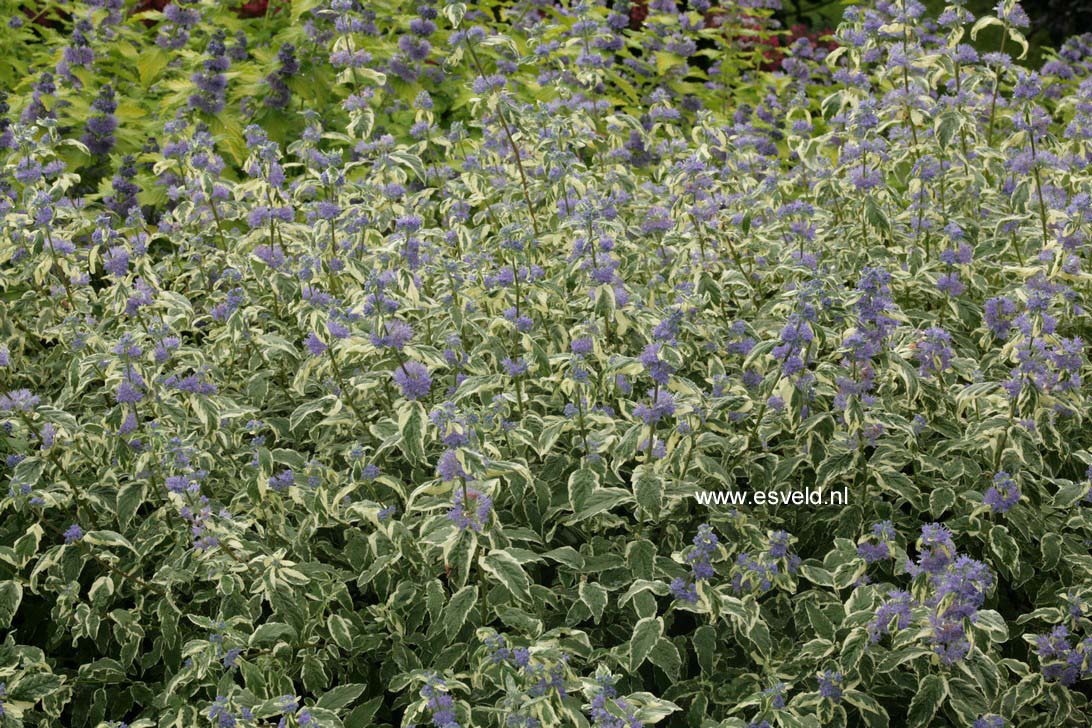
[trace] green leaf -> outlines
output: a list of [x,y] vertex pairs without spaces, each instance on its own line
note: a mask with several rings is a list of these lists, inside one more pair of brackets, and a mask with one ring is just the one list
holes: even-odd
[[999,566],[1010,568],[1015,566],[1019,558],[1019,548],[1005,526],[996,525],[989,530],[989,541],[991,549],[1000,561]]
[[20,583],[13,581],[6,581],[0,584],[0,629],[5,629],[9,628],[21,602],[23,593],[23,589]]
[[1042,694],[1044,681],[1040,673],[1036,672],[1023,677],[1018,684],[1011,687],[1006,691],[1002,699],[1001,708],[1002,712],[1007,715],[1015,715],[1027,705],[1039,698]]
[[583,570],[585,562],[583,556],[575,549],[570,546],[563,546],[541,554],[547,558],[562,564],[578,572]]
[[291,626],[287,624],[279,622],[268,622],[257,627],[251,635],[248,644],[251,648],[266,645],[271,645],[282,640],[292,640],[296,638],[296,630]]
[[525,602],[531,602],[530,585],[530,579],[518,561],[510,554],[502,550],[494,550],[478,560],[482,568],[498,579],[505,588],[518,600]]
[[13,551],[25,561],[36,555],[38,551],[43,533],[40,525],[34,524],[14,543]]
[[834,624],[826,615],[820,607],[810,600],[806,605],[806,610],[808,618],[819,637],[833,641],[836,635],[836,629]]
[[869,726],[881,727],[890,725],[890,719],[888,713],[879,702],[869,695],[857,690],[849,689],[844,691],[843,696],[844,701],[857,708],[863,721]]
[[956,713],[963,725],[972,725],[976,719],[988,709],[987,702],[979,692],[975,684],[965,679],[956,677],[950,680],[948,684],[949,695],[948,702],[950,709]]
[[884,211],[873,197],[867,197],[865,205],[867,219],[874,227],[881,231],[888,231],[890,228],[890,223]]
[[672,68],[683,63],[683,59],[677,54],[664,51],[657,51],[655,54],[656,67],[658,76],[662,77]]
[[568,494],[570,506],[574,512],[580,512],[584,507],[592,494],[598,487],[598,475],[593,471],[585,468],[573,472],[568,478]]
[[654,645],[648,656],[648,660],[661,669],[672,679],[677,679],[682,665],[682,661],[677,647],[667,638],[661,637]]
[[63,683],[63,677],[52,673],[39,672],[25,675],[8,689],[5,701],[23,701],[34,703],[60,689]]
[[635,717],[644,724],[655,724],[672,713],[682,710],[679,706],[669,701],[661,699],[650,693],[644,692],[637,692],[627,695],[627,701],[636,706]]
[[1044,566],[1048,570],[1053,570],[1058,564],[1062,555],[1062,539],[1057,533],[1047,533],[1043,535],[1041,543],[1041,550]]
[[126,677],[125,669],[117,660],[110,658],[103,658],[81,665],[78,670],[79,682],[113,684],[125,681]]
[[620,488],[599,488],[591,494],[587,500],[571,519],[566,521],[566,525],[573,525],[623,504],[632,504],[633,500],[632,494],[628,491]]
[[374,717],[383,703],[385,698],[382,694],[358,706],[349,713],[344,722],[345,728],[367,728],[374,725]]
[[973,625],[976,630],[980,630],[988,635],[991,642],[1003,643],[1009,639],[1009,630],[1004,618],[996,610],[980,610],[975,614]]
[[295,431],[303,421],[309,416],[316,413],[325,413],[326,407],[332,403],[332,396],[325,396],[304,403],[298,406],[291,414],[289,418],[289,429]]
[[448,2],[444,8],[444,13],[451,24],[453,29],[457,29],[466,13],[466,4],[461,2]]
[[478,587],[474,585],[467,585],[453,595],[443,615],[443,627],[449,640],[453,640],[465,623],[470,611],[477,601],[478,597]]
[[311,692],[316,692],[325,688],[329,683],[329,675],[326,669],[324,662],[311,654],[306,654],[303,659],[301,671],[301,676],[304,687]]
[[706,673],[713,673],[716,651],[716,631],[713,626],[706,624],[699,627],[693,634],[691,638],[694,645],[699,665],[702,671]]
[[89,544],[99,546],[122,547],[126,548],[137,554],[136,550],[127,539],[117,532],[109,530],[94,530],[86,533],[81,541]]
[[14,466],[11,478],[13,484],[24,485],[32,487],[38,483],[45,466],[45,461],[36,457],[28,457]]
[[930,496],[930,513],[934,518],[938,518],[955,503],[956,497],[955,493],[951,488],[945,487],[934,489]]
[[800,573],[804,578],[813,583],[821,586],[834,587],[834,578],[830,571],[824,568],[818,566],[807,564],[801,564],[799,568]]
[[643,465],[637,467],[634,472],[633,487],[638,506],[654,520],[658,518],[663,504],[664,490],[663,479],[649,467]]
[[656,548],[650,541],[642,539],[630,542],[626,547],[626,561],[631,573],[635,579],[652,579],[653,577]]
[[121,526],[126,528],[132,520],[144,499],[144,483],[131,483],[119,488],[116,500],[116,513]]
[[352,624],[348,619],[336,614],[331,614],[327,620],[327,627],[336,645],[346,651],[351,650],[353,642],[352,635]]
[[634,628],[632,636],[629,642],[630,654],[630,670],[635,671],[645,660],[664,632],[664,624],[661,617],[651,617],[639,620]]
[[608,602],[608,594],[606,590],[597,583],[591,582],[581,582],[578,589],[580,598],[583,603],[587,605],[594,618],[596,625],[600,622]]
[[343,709],[356,701],[366,688],[365,684],[354,683],[339,686],[332,688],[324,693],[318,700],[316,704],[317,707],[335,711]]
[[911,701],[907,717],[907,723],[911,728],[930,725],[935,715],[942,705],[947,694],[947,684],[943,677],[933,674],[929,674],[921,681]]
[[411,463],[418,463],[424,461],[424,423],[426,419],[423,406],[417,402],[411,402],[409,407],[400,414],[399,421],[399,426],[402,436],[401,446]]
[[985,16],[977,20],[977,21],[972,27],[970,34],[971,40],[976,40],[979,32],[987,27],[994,26],[994,25],[1003,26],[1003,22],[999,18],[992,16]]
[[1021,46],[1022,51],[1021,55],[1017,57],[1017,60],[1022,60],[1027,56],[1030,46],[1024,35],[1014,27],[1008,25],[1008,35],[1011,40]]
[[137,67],[141,83],[146,89],[151,85],[167,66],[171,59],[170,55],[157,46],[150,46],[138,56]]
[[938,140],[942,147],[947,147],[960,129],[962,122],[962,116],[958,113],[953,111],[949,111],[941,114],[935,123],[935,129]]

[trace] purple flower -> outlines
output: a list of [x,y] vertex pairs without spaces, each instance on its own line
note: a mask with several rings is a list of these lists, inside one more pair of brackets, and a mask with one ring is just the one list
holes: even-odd
[[313,356],[322,356],[327,350],[328,346],[319,338],[315,332],[309,333],[304,342],[305,346],[311,354]]
[[349,328],[341,322],[334,319],[329,319],[327,322],[327,329],[331,336],[337,339],[343,339],[348,337],[350,333]]
[[502,362],[507,375],[514,378],[527,373],[528,369],[528,365],[523,357],[519,357],[514,361],[510,358],[505,358]]
[[938,327],[930,327],[923,332],[922,339],[916,343],[916,348],[919,365],[919,373],[924,376],[931,374],[938,375],[949,369],[954,353],[951,347],[951,337],[949,333]]
[[894,526],[891,520],[887,520],[876,523],[872,527],[873,535],[884,540],[894,540],[896,536]]
[[295,478],[293,470],[289,469],[284,469],[278,474],[269,477],[269,486],[275,491],[282,491],[294,484]]
[[593,342],[591,338],[586,337],[575,339],[571,342],[571,350],[573,354],[580,355],[589,355],[593,350]]
[[769,538],[770,545],[768,551],[769,555],[773,558],[777,559],[786,557],[789,552],[789,542],[791,535],[787,532],[783,530],[773,531]]
[[1092,676],[1092,664],[1088,663],[1092,655],[1092,638],[1086,638],[1074,647],[1070,642],[1068,628],[1064,625],[1057,625],[1049,635],[1038,635],[1036,642],[1036,651],[1044,677],[1052,681],[1056,681],[1067,687],[1076,683],[1079,678]]
[[71,524],[64,533],[65,544],[70,544],[80,540],[84,535],[84,530],[77,524]]
[[692,542],[694,547],[686,557],[686,561],[691,567],[693,579],[699,581],[710,579],[716,574],[711,562],[712,557],[716,554],[719,541],[711,525],[706,523],[699,525],[697,532]]
[[892,590],[888,594],[889,600],[880,606],[875,615],[874,619],[868,624],[868,630],[872,643],[878,642],[885,635],[906,628],[911,622],[912,616],[911,612],[912,598],[908,592]]
[[994,576],[987,565],[964,555],[960,555],[944,573],[931,577],[934,588],[933,602],[940,603],[948,596],[953,597],[944,610],[944,616],[962,618],[972,616],[974,612],[984,602],[986,593],[994,582]]
[[455,450],[449,450],[444,451],[439,460],[437,466],[437,474],[445,482],[453,481],[468,476],[461,463]]
[[768,688],[763,693],[771,697],[771,706],[776,709],[781,709],[785,707],[786,703],[784,696],[787,687],[785,683],[780,681],[775,683]]
[[654,392],[649,392],[649,403],[642,402],[635,406],[634,415],[639,418],[646,424],[655,424],[665,417],[673,416],[676,410],[676,405],[673,395],[665,389],[655,393],[655,399],[653,399]]
[[416,361],[409,360],[395,369],[392,374],[395,382],[401,390],[403,396],[412,401],[422,399],[429,394],[431,387],[431,376],[426,366]]
[[236,667],[236,661],[243,651],[241,648],[232,648],[227,650],[222,659],[223,667],[230,668]]
[[640,363],[644,366],[650,377],[654,382],[662,386],[667,385],[669,377],[673,371],[669,364],[663,361],[659,356],[662,345],[655,343],[646,346],[639,358]]
[[217,728],[234,728],[237,724],[237,719],[231,711],[228,698],[225,696],[221,695],[216,697],[214,702],[208,709],[208,716],[210,720],[215,721]]
[[118,403],[127,404],[133,404],[138,403],[143,400],[144,395],[139,385],[129,379],[125,379],[119,384],[115,394],[115,398]]
[[677,599],[692,604],[696,604],[698,600],[696,585],[688,580],[681,577],[675,577],[670,584],[670,590],[673,596]]
[[601,675],[596,678],[599,687],[590,702],[589,712],[592,722],[593,728],[643,728],[643,722],[637,719],[633,708],[628,700],[619,697],[614,685],[615,678],[610,675]]
[[885,543],[874,544],[869,542],[858,544],[858,555],[865,560],[869,564],[888,559],[891,555],[888,545]]
[[22,412],[29,412],[35,408],[40,402],[40,398],[27,389],[10,391],[4,395],[0,395],[0,411],[7,412],[21,411]]
[[226,47],[224,43],[224,31],[218,30],[210,39],[206,48],[208,56],[202,65],[202,70],[193,74],[191,78],[198,92],[191,95],[188,100],[189,108],[202,111],[208,114],[216,114],[224,109],[227,79],[223,72],[228,69],[230,62],[226,56]]
[[480,533],[486,524],[492,509],[493,503],[490,497],[474,489],[466,489],[465,498],[463,488],[455,488],[452,507],[448,513],[448,518],[454,522],[461,531],[471,530]]
[[392,348],[399,351],[403,350],[404,346],[413,338],[413,328],[407,323],[397,318],[386,323],[385,329],[386,333],[381,336],[373,333],[370,337],[372,344],[378,348]]
[[940,523],[925,524],[921,530],[921,537],[919,541],[921,553],[917,564],[912,564],[907,567],[911,574],[915,574],[921,571],[934,575],[938,575],[945,571],[954,558],[956,551],[951,532]]
[[325,220],[332,220],[340,214],[341,208],[336,204],[325,200],[319,202],[316,207],[316,213],[319,218]]
[[843,678],[842,673],[827,670],[820,674],[818,681],[820,695],[836,703],[841,702],[843,692],[842,687]]
[[86,125],[86,130],[81,140],[95,156],[106,156],[113,148],[115,143],[114,132],[119,124],[113,114],[117,107],[112,86],[108,84],[102,87],[98,96],[91,105],[93,109],[99,113],[88,118]]
[[961,281],[959,273],[954,271],[950,271],[943,274],[938,278],[937,285],[938,290],[953,297],[962,294],[966,289],[965,285]]
[[652,206],[646,213],[645,218],[641,225],[642,232],[646,234],[663,233],[671,230],[674,225],[670,212],[667,208],[660,206]]
[[299,71],[299,65],[295,53],[295,47],[291,44],[287,43],[282,45],[277,54],[278,68],[268,75],[265,80],[271,91],[264,101],[265,105],[275,108],[282,109],[287,108],[291,99],[291,92],[286,82]]
[[[971,263],[973,259],[973,249],[965,243],[963,243],[955,250],[949,249],[940,253],[940,257],[941,261],[949,265],[953,265],[960,264],[967,265]],[[962,230],[954,223],[950,223],[945,229],[949,234],[956,233],[953,237],[962,237]]]
[[993,483],[984,495],[983,502],[990,508],[993,513],[1006,513],[1020,501],[1020,492],[1014,480],[1008,473],[1001,471],[994,475]]
[[932,630],[930,640],[935,652],[940,658],[942,663],[946,665],[951,665],[962,660],[968,653],[971,645],[967,639],[962,619],[956,619],[934,614],[929,617]]

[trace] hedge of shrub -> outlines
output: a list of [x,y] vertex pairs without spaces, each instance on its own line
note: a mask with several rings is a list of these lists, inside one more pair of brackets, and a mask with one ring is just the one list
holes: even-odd
[[[650,1],[635,24],[628,3],[313,0],[252,4],[195,0],[159,2],[27,2],[0,30],[0,342],[0,446],[4,459],[0,521],[0,726],[611,727],[1090,725],[1092,721],[1092,435],[1087,353],[1092,289],[1092,38],[1074,37],[1038,69],[1025,63],[1027,15],[1010,0],[977,19],[958,1],[931,17],[916,0],[850,6],[834,35],[785,41],[766,0],[729,3]],[[985,28],[1005,38],[995,53],[970,45]],[[803,491],[829,500],[794,505]]]

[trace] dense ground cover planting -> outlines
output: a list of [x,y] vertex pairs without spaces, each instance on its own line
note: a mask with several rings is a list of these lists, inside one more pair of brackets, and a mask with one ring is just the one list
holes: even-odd
[[[1037,70],[1023,65],[1025,14],[1007,0],[979,19],[955,2],[933,18],[914,0],[852,6],[832,37],[783,40],[765,3],[544,3],[269,2],[263,8],[200,0],[142,4],[102,1],[29,3],[2,28],[0,122],[0,443],[6,484],[0,512],[0,726],[589,726],[1088,725],[1092,719],[1092,460],[1087,353],[1092,287],[1092,38],[1073,38]],[[846,506],[701,506],[700,491],[798,491],[846,489]],[[1005,38],[995,53],[971,45],[980,30]]]

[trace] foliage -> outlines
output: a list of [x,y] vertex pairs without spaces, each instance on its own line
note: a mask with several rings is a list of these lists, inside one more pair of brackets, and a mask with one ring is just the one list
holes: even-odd
[[[593,726],[1088,725],[1092,648],[1092,444],[1088,374],[1092,85],[1088,38],[1076,38],[1037,72],[1020,65],[1026,16],[1009,0],[979,19],[954,3],[933,19],[913,0],[849,8],[831,44],[801,37],[772,59],[769,3],[647,3],[644,22],[632,25],[628,3],[557,5],[530,1],[487,5],[303,0],[255,6],[192,0],[165,4],[41,2],[1,30],[0,81],[11,90],[0,111],[0,443],[8,486],[0,508],[0,726]],[[845,506],[702,506],[703,492],[847,491]],[[1005,47],[981,56],[968,42],[992,28]]]

